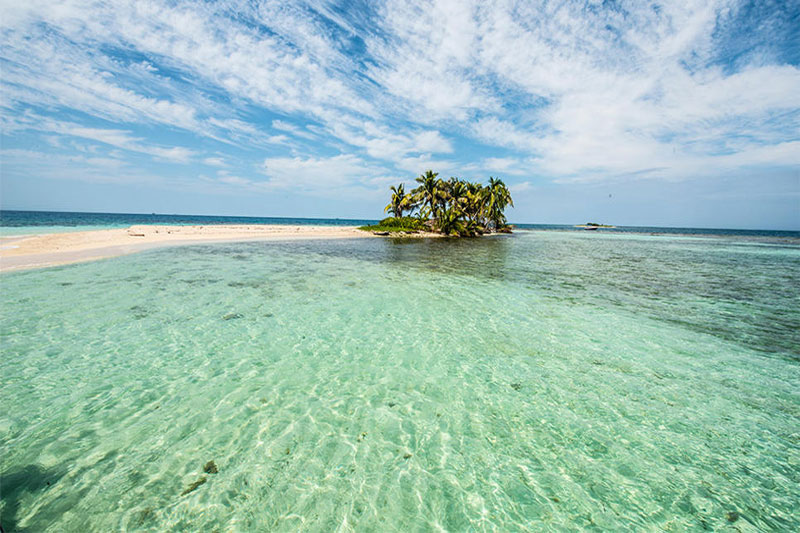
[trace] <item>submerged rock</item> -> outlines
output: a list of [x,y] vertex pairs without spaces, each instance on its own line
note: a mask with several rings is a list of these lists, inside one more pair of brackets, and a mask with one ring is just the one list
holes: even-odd
[[218,473],[218,468],[214,461],[212,460],[206,463],[203,468],[204,472],[210,474],[214,474]]
[[155,510],[151,507],[147,507],[139,513],[139,516],[137,521],[139,526],[144,525],[146,521],[152,520],[155,516]]
[[239,313],[229,313],[225,315],[222,318],[227,321],[227,320],[238,319],[243,318],[243,315]]
[[191,484],[188,488],[181,493],[181,496],[187,495],[195,490],[200,486],[205,483],[208,479],[204,476],[199,479]]
[[258,288],[262,286],[262,282],[254,280],[250,280],[248,281],[232,281],[228,283],[228,286],[238,288]]
[[519,391],[521,388],[521,383],[512,383],[511,386],[515,391]]
[[149,315],[149,311],[144,307],[137,305],[132,306],[128,309],[132,312],[135,319],[144,319]]
[[731,511],[726,513],[726,519],[731,523],[735,522],[739,519],[740,515],[737,511]]

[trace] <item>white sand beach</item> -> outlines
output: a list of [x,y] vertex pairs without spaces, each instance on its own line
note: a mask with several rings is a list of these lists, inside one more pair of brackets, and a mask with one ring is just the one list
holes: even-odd
[[0,238],[0,272],[30,269],[94,260],[127,254],[157,247],[218,242],[366,238],[375,238],[373,234],[359,230],[353,226],[260,225],[222,225],[168,226],[140,225],[122,229],[115,229]]

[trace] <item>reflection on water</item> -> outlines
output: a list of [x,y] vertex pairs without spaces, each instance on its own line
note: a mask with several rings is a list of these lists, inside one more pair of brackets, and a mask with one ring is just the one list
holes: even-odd
[[456,275],[494,278],[499,279],[506,275],[506,264],[512,245],[507,236],[494,236],[485,238],[467,239],[394,239],[382,241],[381,254],[375,257],[377,261],[401,268],[419,269]]

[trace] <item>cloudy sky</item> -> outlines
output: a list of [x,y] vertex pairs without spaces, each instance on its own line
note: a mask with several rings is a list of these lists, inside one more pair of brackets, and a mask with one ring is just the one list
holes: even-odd
[[622,1],[482,1],[198,2],[1,0],[0,19],[1,204],[3,208],[97,211],[363,218],[380,218],[390,183],[407,182],[430,167],[441,175],[483,180],[498,175],[511,186],[517,207],[508,216],[512,222],[551,223],[602,222],[639,225],[800,229],[800,2],[688,0],[670,2]]

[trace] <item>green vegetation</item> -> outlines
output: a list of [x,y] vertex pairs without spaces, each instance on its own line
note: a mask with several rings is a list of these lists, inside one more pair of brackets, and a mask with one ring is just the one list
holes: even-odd
[[576,225],[575,226],[575,227],[586,228],[615,228],[615,226],[611,225],[595,223],[596,222],[587,222],[586,224]]
[[[514,205],[508,189],[502,180],[491,177],[486,186],[452,177],[446,181],[438,178],[438,174],[428,170],[417,178],[418,187],[407,194],[403,184],[391,187],[392,196],[384,211],[391,212],[393,216],[383,220],[377,225],[360,227],[361,230],[379,232],[405,232],[434,231],[450,236],[475,236],[493,232],[511,232],[504,213],[505,207]],[[414,216],[404,216],[405,212],[410,212]]]
[[407,216],[405,217],[389,217],[382,220],[376,225],[363,226],[358,229],[366,231],[391,232],[406,232],[413,233],[421,231],[427,231],[428,229],[425,225],[424,221],[416,217]]
[[405,192],[403,183],[396,187],[394,186],[389,188],[392,192],[390,204],[385,207],[384,212],[389,212],[390,210],[395,218],[403,218],[403,212],[410,209],[410,197]]

